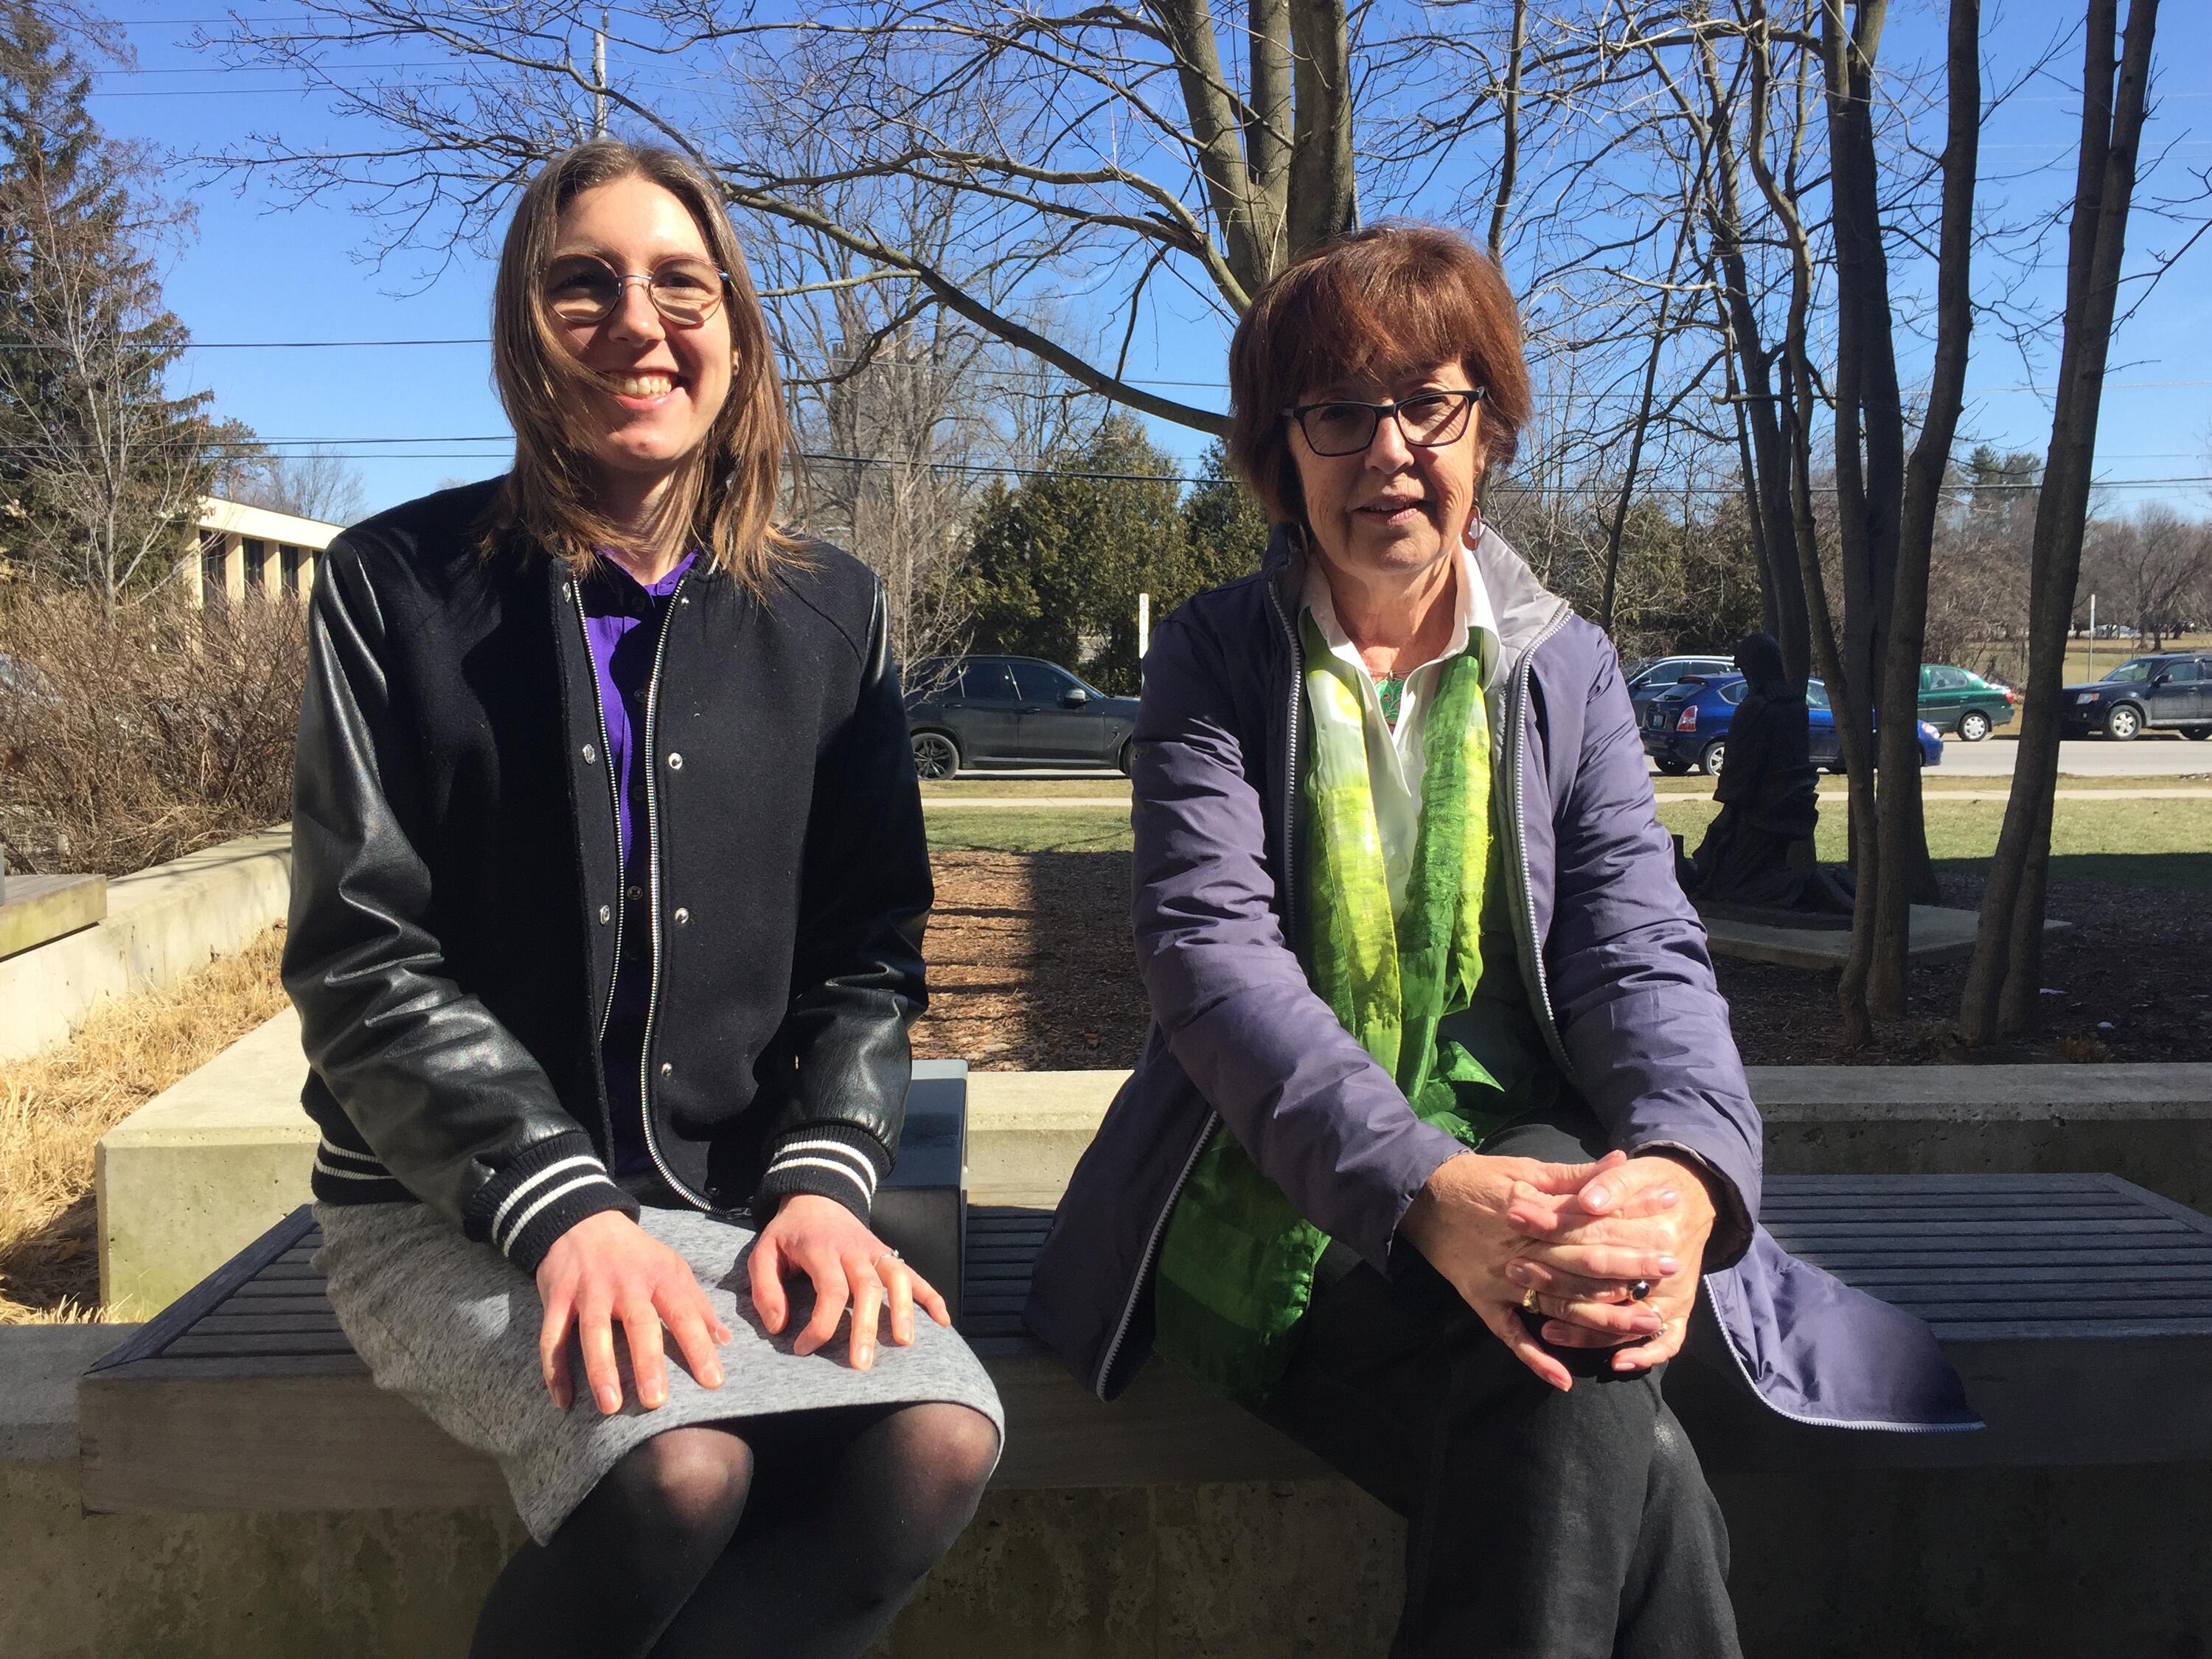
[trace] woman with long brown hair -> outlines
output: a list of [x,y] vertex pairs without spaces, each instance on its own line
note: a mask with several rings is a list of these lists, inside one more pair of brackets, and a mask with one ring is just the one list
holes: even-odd
[[312,1067],[303,1102],[322,1132],[313,1179],[332,1305],[381,1386],[404,1393],[457,1439],[496,1456],[532,1538],[495,1583],[476,1629],[474,1654],[858,1656],[964,1525],[996,1458],[1001,1416],[988,1376],[947,1325],[944,1299],[870,1230],[871,1199],[896,1155],[909,1067],[907,1026],[925,1002],[920,941],[932,894],[920,808],[879,584],[848,554],[787,536],[769,519],[789,439],[767,329],[730,225],[705,177],[676,155],[599,140],[556,156],[526,189],[507,235],[495,296],[495,373],[518,448],[505,477],[412,501],[348,531],[325,556],[314,599],[295,789],[294,893],[284,969]]

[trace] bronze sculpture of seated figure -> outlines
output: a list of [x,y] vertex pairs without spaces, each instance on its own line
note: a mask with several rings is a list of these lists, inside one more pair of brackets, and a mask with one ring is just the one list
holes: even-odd
[[1813,842],[1818,818],[1816,769],[1810,758],[1808,707],[1802,690],[1787,678],[1778,643],[1766,633],[1753,633],[1738,643],[1734,663],[1748,684],[1729,726],[1724,764],[1713,795],[1722,807],[1693,855],[1677,861],[1684,888],[1699,906],[1754,919],[1786,919],[1794,925],[1822,925],[1823,919],[1849,919],[1853,898],[1846,879],[1822,870],[1814,856]]

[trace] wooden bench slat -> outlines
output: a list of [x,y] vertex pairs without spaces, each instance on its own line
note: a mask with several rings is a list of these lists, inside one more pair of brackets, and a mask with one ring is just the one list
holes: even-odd
[[1850,1243],[1870,1238],[1954,1240],[1968,1232],[1976,1239],[2123,1238],[2136,1242],[2160,1237],[2184,1238],[2192,1235],[2179,1224],[2161,1217],[2142,1217],[2123,1221],[1962,1221],[1953,1226],[1931,1225],[1918,1219],[1888,1224],[1832,1221],[1771,1226],[1768,1229],[1778,1240],[1798,1239],[1815,1249],[1823,1242]]
[[354,1352],[343,1333],[325,1334],[306,1331],[284,1335],[202,1335],[196,1333],[178,1338],[164,1352],[164,1358],[179,1358],[198,1357],[229,1358],[270,1355],[348,1353]]
[[334,1313],[312,1314],[290,1313],[272,1316],[250,1313],[233,1314],[219,1310],[201,1321],[194,1328],[194,1335],[275,1335],[304,1332],[343,1334]]
[[2099,1271],[2122,1272],[2142,1267],[2200,1267],[2203,1258],[2156,1251],[2117,1251],[2103,1254],[2089,1261],[2065,1253],[2034,1253],[2014,1255],[2000,1253],[1963,1253],[1957,1255],[1824,1254],[1803,1258],[1850,1284],[1859,1285],[1868,1275],[1881,1273],[1894,1276],[1901,1268],[1927,1273],[1982,1270],[1998,1275],[2033,1267],[2094,1268]]

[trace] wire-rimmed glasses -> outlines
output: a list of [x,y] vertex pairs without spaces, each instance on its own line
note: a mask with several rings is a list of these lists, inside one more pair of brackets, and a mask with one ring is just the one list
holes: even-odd
[[579,253],[558,257],[547,264],[541,278],[541,292],[550,315],[566,324],[586,326],[606,320],[620,305],[623,289],[631,283],[645,283],[649,300],[662,318],[678,327],[690,328],[703,325],[721,305],[728,277],[705,258],[680,255],[661,261],[649,273],[622,274],[597,255]]
[[1482,388],[1428,391],[1389,403],[1372,404],[1347,400],[1331,400],[1293,407],[1285,411],[1285,417],[1297,422],[1314,453],[1327,458],[1363,453],[1372,442],[1383,416],[1395,416],[1408,446],[1435,448],[1455,441],[1466,430],[1472,409],[1486,394]]

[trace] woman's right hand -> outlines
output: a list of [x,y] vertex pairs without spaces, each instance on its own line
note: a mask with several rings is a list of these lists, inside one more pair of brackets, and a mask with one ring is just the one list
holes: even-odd
[[656,1408],[668,1399],[662,1327],[673,1334],[688,1369],[703,1387],[718,1389],[723,1379],[715,1346],[732,1339],[685,1259],[616,1210],[589,1215],[561,1236],[547,1253],[535,1278],[544,1312],[539,1341],[541,1372],[556,1407],[566,1411],[574,1397],[567,1340],[573,1325],[583,1358],[586,1377],[600,1413],[611,1416],[622,1409],[623,1399],[614,1343],[613,1323],[618,1319],[624,1328],[640,1405]]
[[[1432,1174],[1406,1212],[1400,1230],[1462,1297],[1494,1335],[1535,1375],[1565,1392],[1573,1379],[1563,1363],[1531,1334],[1522,1316],[1523,1290],[1507,1273],[1532,1243],[1528,1234],[1507,1217],[1519,1183],[1562,1198],[1576,1194],[1601,1172],[1626,1161],[1617,1151],[1596,1163],[1566,1164],[1468,1152],[1449,1158]],[[1634,1340],[1652,1317],[1635,1304],[1603,1310],[1603,1316],[1618,1323],[1617,1340]],[[1662,1278],[1656,1261],[1624,1264],[1632,1277]]]

